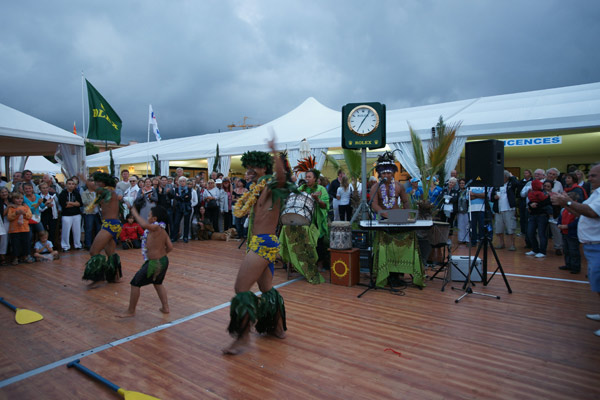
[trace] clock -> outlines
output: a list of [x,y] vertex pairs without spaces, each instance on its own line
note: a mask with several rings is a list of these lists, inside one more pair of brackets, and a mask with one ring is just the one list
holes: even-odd
[[347,122],[348,127],[352,133],[361,136],[367,136],[376,131],[379,126],[380,120],[379,113],[372,107],[368,105],[359,105],[352,109],[348,115]]

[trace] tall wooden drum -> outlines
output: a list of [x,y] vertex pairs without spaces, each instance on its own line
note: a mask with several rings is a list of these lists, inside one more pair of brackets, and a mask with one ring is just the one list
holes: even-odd
[[330,226],[330,249],[336,249],[343,250],[352,248],[352,232],[351,223],[347,221],[333,221]]

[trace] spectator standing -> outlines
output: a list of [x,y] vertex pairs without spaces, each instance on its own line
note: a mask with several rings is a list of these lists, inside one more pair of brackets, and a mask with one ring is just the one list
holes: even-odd
[[121,171],[121,181],[119,181],[116,185],[116,189],[119,189],[123,194],[130,187],[129,180],[129,172],[126,168]]
[[49,239],[52,243],[56,243],[58,222],[58,199],[56,194],[50,193],[50,187],[44,180],[39,186],[41,197],[45,207],[41,213],[41,221],[43,228],[49,235]]
[[190,228],[188,231],[188,240],[192,239],[192,227],[195,210],[197,210],[199,203],[198,192],[195,186],[195,180],[187,180],[187,187],[191,194],[191,211],[189,216],[190,224]]
[[588,198],[588,194],[586,190],[579,185],[577,175],[574,173],[567,173],[565,176],[565,183],[564,190],[566,194],[572,192],[576,193],[579,200],[577,201],[582,202]]
[[525,169],[523,175],[523,179],[519,180],[518,191],[518,200],[519,214],[520,232],[525,238],[526,248],[531,248],[531,244],[527,235],[528,211],[526,198],[521,197],[520,194],[526,185],[533,179],[533,175],[530,169]]
[[223,216],[224,226],[224,231],[226,231],[233,226],[232,215],[232,190],[231,183],[229,178],[225,177],[222,182],[221,193],[221,211]]
[[[580,215],[577,232],[580,243],[583,243],[584,254],[587,260],[588,268],[588,277],[592,291],[600,294],[600,189],[600,163],[595,163],[591,168],[588,176],[592,192],[589,198],[582,203],[572,201],[569,197],[564,194],[556,194],[552,196],[552,202],[557,205],[565,207],[571,212]],[[600,314],[586,314],[587,318],[600,322]],[[597,336],[600,336],[600,328],[593,333]]]
[[17,265],[21,262],[31,263],[34,261],[30,254],[31,241],[29,241],[29,220],[31,217],[31,211],[29,207],[23,204],[23,195],[17,192],[12,194],[12,202],[8,207],[7,217],[10,223],[9,228],[9,238],[12,246],[14,258],[12,264]]
[[219,215],[220,209],[219,207],[220,189],[216,187],[215,181],[211,179],[208,182],[208,186],[205,192],[205,198],[204,198],[207,217],[212,221],[213,227],[215,232],[219,232]]
[[[574,274],[580,273],[581,259],[579,247],[579,240],[577,234],[577,229],[579,218],[579,216],[572,213],[566,208],[562,208],[558,221],[558,226],[561,230],[563,242],[565,265],[558,268],[561,270],[567,270]],[[571,192],[567,194],[572,201],[578,202],[580,201],[579,196],[576,192]]]
[[25,193],[24,198],[24,204],[30,208],[32,215],[29,221],[29,237],[28,241],[30,248],[37,239],[33,236],[44,230],[41,221],[41,212],[44,208],[42,197],[34,193],[34,188],[32,183],[27,182],[23,184],[23,189]]
[[68,179],[66,183],[66,190],[62,191],[59,197],[59,201],[62,211],[62,215],[61,222],[62,226],[61,241],[61,247],[64,252],[68,251],[70,248],[70,233],[73,232],[73,242],[75,249],[82,249],[81,238],[81,211],[82,201],[80,193],[76,189],[76,182],[72,179]]
[[586,181],[586,177],[583,171],[579,170],[574,171],[578,179],[578,185],[584,189],[588,196],[591,194],[591,187],[590,182]]
[[505,247],[505,235],[508,242],[506,245],[509,251],[515,251],[514,234],[516,227],[516,193],[518,186],[518,181],[509,171],[504,170],[504,185],[499,188],[493,188],[491,196],[493,200],[493,210],[495,214],[495,229],[499,242],[495,249],[501,249]]
[[0,265],[6,265],[7,262],[6,257],[8,247],[9,235],[9,222],[7,216],[8,208],[9,204],[9,191],[5,186],[0,189],[0,255]]
[[449,235],[452,236],[453,232],[453,228],[455,224],[455,220],[457,213],[457,205],[459,193],[458,181],[456,177],[450,177],[445,187],[442,192],[441,211],[442,209],[442,220],[449,223]]
[[467,244],[470,240],[470,229],[468,211],[469,213],[469,191],[466,187],[466,181],[462,177],[459,181],[459,187],[457,199],[457,218],[458,240],[458,244]]
[[[95,205],[92,209],[87,208],[95,201],[96,196],[96,192],[91,190],[87,187],[81,192],[81,196],[84,209],[83,215],[84,229],[84,247],[88,250],[90,249],[94,239],[100,230],[102,224],[99,212],[99,207]],[[89,182],[93,183],[93,179],[88,178]]]
[[[348,177],[343,174],[341,180],[341,182],[337,189],[335,196],[336,196],[337,204],[339,210],[338,213],[338,220],[345,221],[350,221],[352,217],[352,211],[351,198],[353,191],[353,187],[349,182]],[[338,173],[338,179],[334,180],[330,185],[339,180],[340,176]],[[334,200],[334,206],[336,203]]]
[[[235,183],[235,188],[232,193],[232,209],[238,200],[244,193],[248,191],[245,187],[245,181],[242,179],[237,179]],[[247,216],[242,217],[235,217],[235,225],[237,233],[239,238],[246,238],[246,229],[244,226]]]
[[345,175],[344,171],[340,168],[337,172],[337,178],[331,181],[328,188],[327,187],[329,198],[331,201],[330,208],[333,212],[333,220],[338,221],[341,219],[339,207],[339,200],[337,197],[337,192],[339,187],[341,186],[342,180]]
[[527,192],[528,200],[528,211],[529,215],[528,228],[528,236],[532,246],[532,250],[526,253],[526,255],[542,258],[546,256],[547,242],[547,228],[549,217],[549,206],[551,205],[549,196],[542,191],[542,182],[536,179],[531,182],[531,190]]
[[188,242],[189,231],[190,227],[191,203],[191,193],[187,186],[187,178],[181,176],[178,181],[178,187],[169,193],[173,201],[174,215],[173,231],[171,233],[171,241],[176,242],[179,237],[180,226],[182,218],[184,223],[183,238],[184,243]]
[[153,187],[151,178],[147,178],[143,180],[143,187],[138,191],[136,199],[136,206],[138,206],[139,212],[141,216],[146,220],[150,211],[153,207],[155,207],[158,201],[158,197],[156,191]]
[[10,193],[11,192],[16,192],[20,189],[22,181],[22,172],[14,172],[13,175],[12,179],[6,186]]
[[[562,240],[562,236],[561,232],[556,223],[556,221],[560,212],[560,207],[557,207],[553,216],[551,217],[549,225],[552,237],[554,250],[556,255],[563,255],[562,249],[563,247]],[[552,182],[552,193],[563,193],[563,185],[558,178],[560,174],[559,170],[555,168],[551,168],[546,171],[546,180]]]

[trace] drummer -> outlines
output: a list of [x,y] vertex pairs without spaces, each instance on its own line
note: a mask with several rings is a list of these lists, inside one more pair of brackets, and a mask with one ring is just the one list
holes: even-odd
[[[423,286],[423,272],[419,255],[416,246],[416,241],[413,233],[390,233],[378,230],[374,239],[373,254],[373,274],[376,278],[376,286],[383,287],[387,283],[391,286],[399,286],[404,273],[413,274],[413,283],[419,286]],[[377,213],[381,212],[382,217],[387,218],[386,210],[399,209],[401,205],[404,210],[409,207],[409,197],[406,192],[404,186],[394,180],[394,173],[398,170],[392,152],[386,152],[378,158],[376,169],[381,179],[379,183],[373,185],[371,192],[373,196],[372,208]]]
[[301,226],[283,225],[280,236],[280,253],[284,263],[290,264],[312,284],[317,284],[325,282],[324,278],[319,272],[319,266],[329,268],[328,259],[329,255],[327,250],[329,238],[329,231],[327,218],[329,205],[329,196],[326,189],[316,183],[321,173],[316,169],[307,170],[305,177],[306,183],[299,187],[299,191],[309,194],[314,202],[314,209],[310,225]]

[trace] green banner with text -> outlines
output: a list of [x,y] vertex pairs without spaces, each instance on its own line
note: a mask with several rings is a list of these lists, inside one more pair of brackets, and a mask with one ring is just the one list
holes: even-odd
[[86,79],[89,107],[89,126],[87,138],[92,139],[111,141],[120,144],[121,138],[121,132],[122,122],[120,118],[114,110],[98,91],[94,88],[90,82]]

